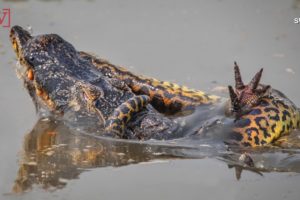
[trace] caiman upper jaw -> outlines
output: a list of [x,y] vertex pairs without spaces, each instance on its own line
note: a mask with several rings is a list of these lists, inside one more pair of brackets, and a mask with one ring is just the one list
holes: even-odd
[[235,91],[232,86],[228,86],[230,98],[231,102],[232,112],[240,114],[241,113],[246,109],[246,110],[258,104],[260,100],[266,93],[270,87],[269,85],[265,85],[259,84],[262,75],[263,69],[262,69],[258,72],[256,74],[252,79],[248,85],[246,85],[243,83],[239,67],[235,61],[234,64],[235,86]]
[[18,70],[19,74],[20,75],[28,81],[33,81],[34,79],[34,74],[33,70],[27,62],[25,61],[24,54],[26,47],[25,47],[29,40],[33,38],[32,37],[29,32],[23,29],[22,27],[18,26],[13,26],[10,31],[10,38],[14,51],[16,52],[17,58],[18,59],[20,63],[19,64],[25,70]]
[[19,58],[21,50],[27,42],[28,40],[32,38],[32,37],[29,32],[22,28],[23,27],[17,26],[13,26],[10,31],[10,39],[12,43],[14,51],[16,52],[18,58]]

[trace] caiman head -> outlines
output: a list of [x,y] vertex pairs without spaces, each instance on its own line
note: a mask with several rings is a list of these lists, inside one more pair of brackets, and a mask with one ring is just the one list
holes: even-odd
[[15,26],[11,28],[10,37],[13,48],[17,56],[20,65],[18,71],[19,75],[24,82],[26,88],[27,88],[37,107],[44,107],[51,111],[63,112],[71,97],[70,88],[74,85],[74,81],[67,77],[67,63],[70,65],[75,62],[73,58],[76,52],[72,45],[63,40],[61,37],[55,34],[43,35],[34,37],[30,35],[30,33],[19,26]]
[[35,103],[38,110],[41,106],[54,113],[64,113],[68,110],[73,109],[78,110],[82,108],[86,109],[87,113],[90,113],[89,107],[88,103],[97,99],[99,104],[107,110],[102,110],[101,116],[107,116],[121,103],[132,96],[130,92],[121,90],[117,88],[99,72],[92,67],[88,60],[83,59],[72,45],[56,34],[49,34],[33,36],[30,33],[19,26],[15,26],[11,28],[10,35],[11,42],[20,64],[19,74]]

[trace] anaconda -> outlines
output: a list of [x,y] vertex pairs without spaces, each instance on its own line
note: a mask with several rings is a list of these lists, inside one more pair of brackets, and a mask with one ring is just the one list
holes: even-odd
[[[19,26],[13,26],[10,35],[11,41],[20,63],[23,67],[22,77],[27,88],[38,108],[43,107],[52,112],[61,115],[68,113],[83,114],[90,116],[97,116],[97,124],[104,128],[103,134],[118,137],[132,139],[171,139],[185,136],[184,129],[177,124],[176,117],[181,114],[186,115],[193,113],[195,109],[203,106],[214,107],[225,102],[222,98],[172,83],[136,75],[122,68],[84,52],[78,51],[69,43],[56,34],[50,34],[33,36]],[[259,84],[262,73],[261,69],[247,86],[243,83],[238,66],[235,62],[235,89],[229,86],[230,99],[228,108],[224,108],[224,116],[232,119],[226,126],[230,127],[229,141],[242,145],[255,147],[272,143],[281,136],[289,133],[300,126],[300,111],[285,95],[269,86]]]

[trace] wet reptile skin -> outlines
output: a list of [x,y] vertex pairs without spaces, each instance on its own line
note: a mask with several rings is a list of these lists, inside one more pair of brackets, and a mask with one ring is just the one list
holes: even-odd
[[[189,89],[185,87],[176,84],[136,75],[120,67],[113,65],[106,61],[83,52],[77,52],[72,46],[57,35],[45,35],[33,37],[20,27],[16,26],[11,29],[11,40],[20,62],[28,68],[27,71],[27,79],[33,80],[35,84],[27,84],[31,81],[24,82],[32,96],[38,95],[46,105],[54,110],[60,109],[54,102],[62,103],[57,98],[62,98],[66,106],[70,104],[71,100],[69,92],[59,96],[57,90],[50,90],[44,85],[39,84],[36,78],[37,70],[28,66],[36,65],[31,60],[33,55],[26,55],[30,52],[40,51],[40,47],[46,47],[42,54],[49,54],[48,48],[57,43],[56,39],[60,40],[59,43],[64,51],[66,58],[61,54],[56,54],[46,57],[55,63],[57,61],[55,56],[58,56],[61,62],[66,65],[75,63],[80,68],[83,66],[83,70],[73,69],[69,69],[65,72],[70,72],[74,77],[69,84],[77,85],[81,82],[80,86],[75,88],[75,94],[78,89],[83,91],[84,97],[82,101],[86,103],[88,108],[98,113],[99,118],[106,122],[106,130],[111,131],[117,135],[124,135],[124,127],[131,123],[135,126],[135,121],[139,121],[133,116],[143,113],[142,116],[150,116],[151,120],[137,123],[139,127],[143,124],[142,132],[147,130],[144,125],[148,123],[150,127],[160,119],[164,122],[168,122],[163,129],[159,126],[152,128],[159,130],[168,130],[165,137],[157,137],[160,138],[169,139],[170,131],[174,125],[167,117],[156,117],[152,118],[152,116],[161,116],[147,105],[148,101],[160,112],[169,115],[185,113],[203,105],[215,105],[219,103],[221,98],[213,95],[209,95],[201,91]],[[252,87],[237,84],[231,101],[234,109],[236,105],[240,110],[234,121],[229,125],[233,131],[230,135],[230,139],[241,145],[254,147],[269,144],[279,137],[286,134],[299,127],[300,123],[300,116],[299,111],[294,104],[278,91],[271,89],[266,93],[261,92],[268,88],[258,85],[262,70],[249,85]],[[42,68],[46,68],[48,60],[41,60]],[[93,75],[98,74],[98,78],[94,77],[92,81],[85,81]],[[118,93],[119,99],[113,104],[115,96],[114,93]],[[39,52],[35,55],[38,59],[43,55]],[[55,87],[58,83],[54,82],[49,87]],[[59,73],[60,76],[70,77],[65,74]],[[53,68],[47,72],[53,74]],[[133,127],[133,135],[136,135],[135,130]],[[93,73],[88,74],[85,70]],[[236,76],[236,80],[241,77]],[[145,138],[153,138],[149,136]],[[147,107],[146,111],[143,109]],[[151,111],[150,115],[147,113]]]
[[[292,130],[300,127],[300,113],[297,107],[281,93],[273,89],[271,93],[261,98],[256,106],[251,106],[251,110],[235,121],[231,138],[236,141],[245,146],[259,146],[271,143],[276,139],[283,135],[287,134]],[[105,75],[109,77],[117,78],[126,82],[127,85],[131,88],[134,93],[139,94],[149,95],[152,105],[161,112],[166,113],[170,113],[183,112],[187,109],[193,109],[197,106],[208,104],[212,105],[218,103],[221,97],[209,95],[202,91],[190,89],[184,86],[180,86],[176,84],[164,81],[160,81],[152,78],[136,75],[122,67],[116,66],[104,60],[81,51],[82,56],[90,60],[94,65],[98,69]]]
[[59,36],[55,34],[44,35],[33,37],[21,27],[16,26],[11,29],[11,40],[21,66],[19,74],[38,109],[46,109],[58,117],[62,117],[66,116],[66,120],[75,114],[75,118],[81,116],[87,116],[91,119],[96,119],[94,125],[98,124],[105,134],[112,135],[118,137],[132,139],[148,139],[150,138],[163,139],[175,137],[175,133],[178,127],[176,123],[155,110],[152,106],[148,104],[148,100],[142,95],[135,95],[121,80],[108,79],[100,72],[94,70],[86,59],[80,57],[74,47]]
[[281,97],[270,96],[261,99],[259,105],[253,107],[251,111],[243,116],[238,120],[237,120],[233,129],[234,133],[231,137],[245,146],[259,146],[271,143],[280,137],[289,133],[293,130],[300,127],[300,117],[299,110],[290,102],[285,102]]
[[84,52],[80,52],[81,56],[91,61],[92,64],[98,69],[106,76],[110,78],[116,78],[125,82],[132,90],[136,94],[141,94],[149,96],[151,104],[159,111],[166,114],[184,113],[190,110],[194,110],[196,106],[205,105],[215,104],[221,98],[213,95],[209,95],[202,91],[188,88],[187,87],[178,85],[178,84],[165,81],[161,81],[156,79],[133,74],[129,71],[124,68],[110,64],[108,61],[95,57],[89,54]]

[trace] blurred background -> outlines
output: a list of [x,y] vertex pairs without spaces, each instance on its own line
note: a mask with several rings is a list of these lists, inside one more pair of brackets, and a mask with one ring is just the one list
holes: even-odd
[[[136,73],[174,82],[214,93],[221,93],[218,89],[233,83],[233,62],[237,60],[246,83],[262,66],[264,68],[263,83],[269,84],[283,92],[299,106],[300,102],[299,86],[300,82],[300,24],[295,23],[294,18],[300,18],[300,2],[296,0],[204,0],[200,1],[192,0],[183,1],[177,0],[129,0],[125,1],[109,0],[0,0],[0,18],[4,9],[10,8],[11,25],[18,25],[28,28],[33,34],[56,33],[71,43],[79,50],[91,52],[109,60],[115,64],[125,66]],[[205,198],[212,199],[299,199],[299,174],[289,173],[269,173],[262,177],[247,171],[239,183],[224,163],[213,159],[191,160],[173,160],[145,165],[131,165],[120,168],[99,168],[81,174],[79,179],[70,181],[64,189],[53,192],[46,192],[38,186],[33,190],[21,196],[9,194],[16,178],[21,150],[25,133],[29,132],[37,120],[34,107],[28,94],[15,74],[16,58],[9,41],[9,29],[0,25],[0,123],[1,127],[0,140],[0,199],[81,199],[104,198],[141,199],[180,199],[184,198],[193,199]],[[220,94],[227,97],[227,92]]]

